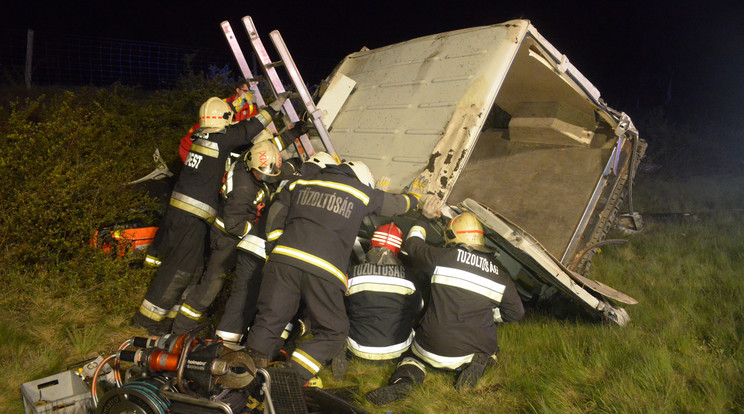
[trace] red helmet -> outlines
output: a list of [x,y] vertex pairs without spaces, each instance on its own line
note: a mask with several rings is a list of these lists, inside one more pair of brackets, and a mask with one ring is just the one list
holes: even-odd
[[388,223],[390,224],[382,225],[375,229],[371,242],[371,247],[376,247],[380,246],[390,249],[396,256],[400,251],[403,238],[402,231],[393,223]]

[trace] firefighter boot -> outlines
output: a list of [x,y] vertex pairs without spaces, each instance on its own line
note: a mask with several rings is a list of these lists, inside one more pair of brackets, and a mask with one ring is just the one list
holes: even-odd
[[414,358],[410,357],[406,357],[401,362],[392,376],[389,385],[372,391],[367,395],[366,399],[372,403],[379,406],[391,403],[404,398],[410,394],[414,384],[422,384],[426,374],[422,363]]
[[394,382],[387,386],[374,390],[367,395],[366,399],[377,406],[385,405],[404,398],[409,394],[413,385],[413,380],[409,378],[399,378]]
[[245,352],[252,358],[257,369],[266,368],[269,362],[268,357],[264,354],[258,351],[254,350],[250,348],[245,348]]
[[154,320],[149,318],[141,313],[142,312],[137,312],[134,316],[132,320],[132,325],[146,329],[148,333],[148,335],[161,336],[170,332],[169,327],[165,325],[162,321],[160,322]]
[[345,346],[332,360],[331,365],[333,376],[336,379],[341,379],[345,378],[348,368],[347,350]]
[[197,320],[191,319],[179,313],[173,321],[171,329],[171,333],[176,335],[180,335],[188,332],[196,328],[202,324],[201,322]]
[[458,390],[472,388],[482,376],[488,363],[491,358],[487,355],[482,353],[476,353],[469,364],[457,375],[454,387]]

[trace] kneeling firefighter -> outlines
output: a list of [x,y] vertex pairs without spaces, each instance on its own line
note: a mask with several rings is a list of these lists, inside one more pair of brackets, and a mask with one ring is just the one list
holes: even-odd
[[361,359],[380,361],[398,359],[410,346],[414,337],[413,326],[423,308],[423,300],[414,280],[412,272],[406,268],[398,257],[403,239],[402,231],[392,222],[376,228],[370,241],[370,247],[363,262],[350,268],[349,273],[349,293],[346,297],[346,309],[350,325],[346,348],[333,359],[332,369],[335,378],[343,378],[345,373],[347,352]]
[[[245,332],[249,329],[257,312],[256,303],[260,288],[262,269],[267,257],[266,241],[267,237],[266,232],[267,214],[262,214],[261,219],[255,228],[257,233],[252,232],[238,242],[237,246],[237,272],[233,287],[215,333],[223,342],[225,346],[234,349],[242,349]],[[336,164],[327,153],[316,153],[313,157],[305,161],[296,172],[289,175],[282,174],[282,181],[271,196],[270,206],[280,202],[275,198],[288,184],[311,172],[317,171],[325,167],[329,163]],[[282,339],[287,339],[295,327],[294,323],[288,323],[282,335]],[[261,210],[265,213],[269,209],[265,207]]]
[[[366,398],[378,406],[406,397],[413,385],[423,383],[427,365],[439,369],[458,371],[455,387],[459,389],[474,386],[483,373],[487,364],[498,352],[496,323],[521,320],[524,314],[524,308],[513,281],[493,252],[486,247],[482,225],[471,212],[464,212],[453,218],[445,228],[446,247],[427,246],[425,222],[421,221],[411,228],[403,245],[414,265],[431,274],[431,298],[415,336],[410,352],[400,362],[388,385],[373,391]],[[432,195],[422,197],[424,215],[430,219],[439,215],[438,200]]]

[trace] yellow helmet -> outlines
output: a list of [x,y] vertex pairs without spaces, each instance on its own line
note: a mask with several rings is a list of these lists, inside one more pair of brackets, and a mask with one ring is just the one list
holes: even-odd
[[464,244],[480,251],[491,251],[485,247],[484,234],[482,226],[473,213],[467,212],[463,212],[452,219],[447,225],[445,231],[446,245]]
[[281,170],[282,160],[281,155],[277,147],[270,141],[261,141],[253,145],[245,154],[245,161],[247,170],[255,170],[262,181],[270,182],[274,182],[280,179],[281,175]]
[[211,97],[201,105],[199,112],[199,118],[200,128],[197,129],[197,132],[204,133],[224,132],[225,128],[230,124],[233,117],[233,113],[229,105],[221,99],[216,97]]

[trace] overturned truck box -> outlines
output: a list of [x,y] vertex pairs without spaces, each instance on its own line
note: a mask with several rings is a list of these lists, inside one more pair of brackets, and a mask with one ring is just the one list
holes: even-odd
[[605,285],[585,277],[594,252],[612,226],[646,146],[627,115],[609,108],[600,98],[598,90],[526,20],[513,20],[506,23],[436,34],[370,50],[366,48],[345,57],[321,86],[319,108],[339,158],[366,161],[376,176],[389,178],[388,190],[404,192],[418,187],[440,199],[445,211],[473,211],[485,225],[488,243],[499,251],[501,260],[515,279],[524,303],[548,303],[567,298],[596,316],[622,326],[629,322],[628,314],[617,302],[632,304],[635,300]]

